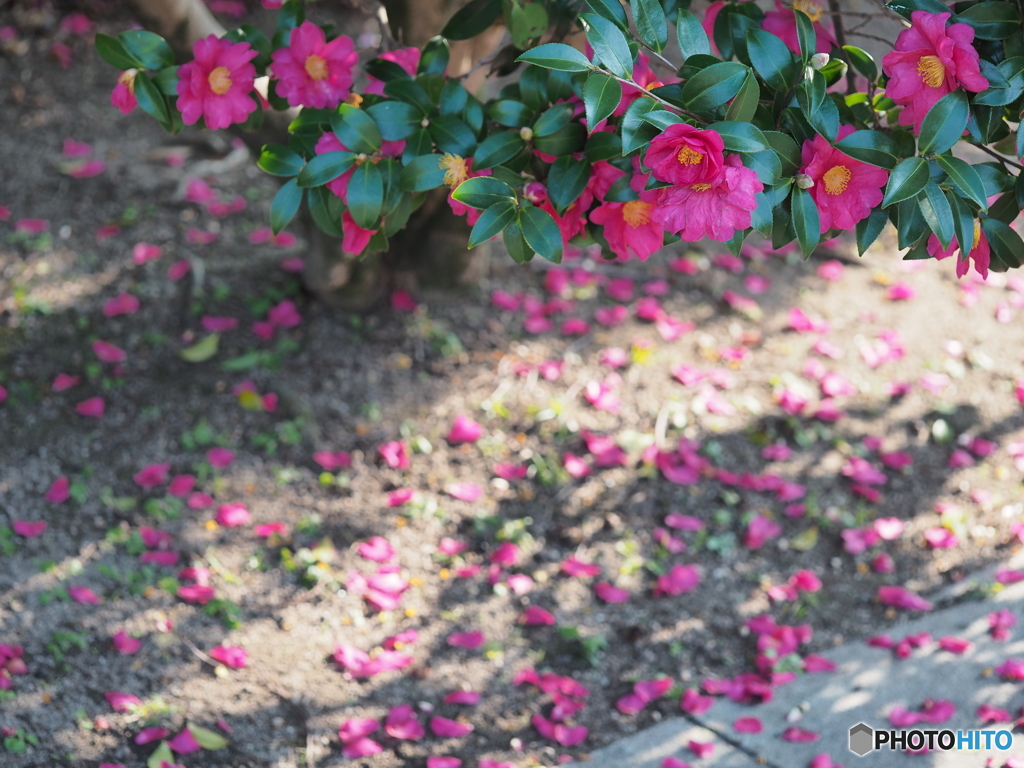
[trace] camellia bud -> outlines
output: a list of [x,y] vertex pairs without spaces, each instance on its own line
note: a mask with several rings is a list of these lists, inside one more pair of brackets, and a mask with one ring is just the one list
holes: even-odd
[[523,197],[535,205],[541,205],[546,201],[548,197],[545,185],[539,182],[531,182],[526,184],[523,190]]
[[519,134],[521,138],[525,141],[530,141],[533,137],[533,130],[529,126],[525,126],[520,129]]
[[815,70],[820,70],[829,63],[830,58],[829,54],[825,53],[815,53],[810,59],[810,67]]
[[806,190],[814,187],[815,183],[812,177],[806,174],[798,174],[795,178],[795,182],[798,188]]

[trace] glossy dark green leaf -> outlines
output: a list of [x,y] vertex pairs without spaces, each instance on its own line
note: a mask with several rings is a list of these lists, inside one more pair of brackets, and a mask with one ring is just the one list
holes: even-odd
[[783,173],[792,175],[802,164],[800,146],[789,135],[776,131],[764,131],[762,135],[771,147],[780,157],[783,163]]
[[502,9],[501,0],[472,0],[454,14],[442,30],[442,36],[451,40],[466,40],[481,34],[494,24],[501,15]]
[[489,176],[480,176],[468,179],[458,186],[452,193],[453,199],[475,209],[486,209],[504,200],[516,200],[516,194],[512,187],[500,180]]
[[885,6],[894,11],[910,22],[912,11],[925,11],[931,14],[951,13],[950,8],[939,0],[893,0]]
[[303,200],[304,190],[298,186],[296,180],[292,179],[283,185],[273,198],[270,209],[269,217],[272,230],[277,235],[286,228],[296,214]]
[[860,74],[873,83],[878,77],[878,70],[877,65],[872,56],[866,51],[858,47],[851,45],[846,45],[842,48],[846,53],[851,66]]
[[120,70],[125,70],[143,67],[142,63],[131,56],[125,49],[120,40],[111,36],[98,32],[95,37],[95,46],[98,54],[105,61]]
[[856,240],[859,255],[863,255],[880,234],[888,221],[887,213],[881,209],[873,209],[869,216],[859,221],[856,226]]
[[426,129],[421,128],[414,131],[407,140],[403,152],[402,159],[403,165],[408,165],[416,158],[420,156],[429,154],[433,152],[433,143],[429,133]]
[[540,256],[553,263],[561,263],[563,248],[561,232],[553,217],[541,208],[531,206],[520,210],[519,223],[524,237],[529,246]]
[[592,134],[587,140],[584,152],[587,159],[593,163],[603,160],[608,160],[622,155],[622,143],[621,138],[618,134],[613,132],[602,131]]
[[929,171],[927,162],[922,157],[909,157],[899,162],[891,172],[886,188],[882,205],[885,209],[891,205],[915,196],[921,192],[929,180]]
[[583,14],[578,18],[584,26],[588,41],[603,66],[617,76],[624,78],[630,78],[633,70],[633,55],[630,49],[625,35],[620,28],[610,21],[600,16],[593,14]]
[[525,126],[530,122],[533,112],[527,105],[519,101],[508,99],[503,99],[491,103],[488,108],[488,114],[490,118],[499,124],[507,127],[518,128]]
[[755,76],[751,71],[746,77],[739,91],[730,104],[726,112],[725,119],[729,121],[748,122],[753,118],[756,113],[761,93],[759,84]]
[[988,209],[987,198],[984,184],[981,177],[972,165],[959,158],[948,155],[939,155],[936,159],[937,163],[948,176],[962,195],[974,201],[985,213]]
[[1011,268],[1020,268],[1024,262],[1024,242],[1014,229],[1003,222],[990,217],[981,217],[981,227],[987,239],[992,252],[1004,264]]
[[620,177],[613,183],[604,197],[605,202],[618,203],[623,203],[638,200],[640,194],[631,187],[632,174],[627,174]]
[[709,112],[726,103],[735,97],[742,86],[749,71],[748,67],[736,62],[720,62],[703,69],[687,82],[682,89],[682,98],[688,109],[698,112]]
[[538,42],[549,26],[549,17],[546,7],[541,3],[512,3],[505,6],[506,14],[506,23],[514,46],[519,49],[529,48],[532,44]]
[[571,204],[577,200],[586,187],[591,175],[591,164],[585,160],[579,160],[567,155],[558,158],[551,166],[547,180],[547,188],[548,196],[556,211],[561,215]]
[[341,220],[343,205],[340,199],[325,187],[316,187],[309,190],[307,202],[310,213],[317,227],[325,233],[333,237],[342,237]]
[[1021,17],[1019,8],[1015,3],[993,0],[989,0],[972,6],[963,12],[957,15],[953,21],[968,24],[974,29],[976,38],[983,40],[1001,40],[1009,37],[1021,29]]
[[528,63],[547,69],[574,72],[586,71],[591,69],[591,64],[584,55],[571,46],[560,43],[548,43],[527,51],[519,56],[515,61]]
[[170,47],[162,37],[146,30],[129,30],[119,34],[118,38],[128,56],[139,63],[146,69],[157,70],[174,65],[174,56]]
[[742,153],[761,152],[772,148],[763,132],[749,123],[723,121],[712,124],[709,128],[719,133],[725,144],[725,148],[730,151]]
[[423,46],[417,71],[420,74],[443,74],[447,68],[450,56],[450,45],[443,36],[434,36]]
[[518,216],[505,227],[503,237],[506,248],[513,260],[520,264],[530,261],[534,255],[534,251],[525,240],[520,222],[520,216]]
[[920,209],[929,227],[941,243],[943,248],[948,247],[954,235],[953,222],[953,215],[948,201],[940,188],[933,182],[928,182],[918,197]]
[[375,121],[366,111],[350,105],[342,104],[337,111],[331,115],[330,121],[331,127],[335,135],[347,149],[357,153],[372,154],[380,148],[382,141],[382,135]]
[[401,184],[403,189],[409,192],[421,192],[436,188],[443,184],[446,171],[442,164],[443,158],[440,154],[424,154],[418,156],[403,167],[401,174]]
[[653,50],[659,53],[664,50],[668,40],[668,26],[665,12],[659,0],[629,0],[635,25],[642,41]]
[[799,75],[799,68],[797,63],[783,41],[775,35],[759,29],[746,31],[747,53],[756,72],[774,91],[787,91],[793,87]]
[[969,110],[968,98],[963,90],[955,90],[942,97],[928,112],[923,119],[918,140],[920,154],[939,154],[948,150],[960,139],[967,125]]
[[515,157],[523,148],[525,144],[518,131],[502,131],[491,135],[478,146],[473,157],[473,167],[475,171],[485,170],[506,163]]
[[592,72],[588,75],[584,88],[584,101],[587,124],[590,131],[602,121],[609,117],[621,101],[622,95],[622,87],[618,80],[597,72]]
[[1013,223],[1019,214],[1021,209],[1017,201],[1016,191],[1002,195],[990,205],[989,212],[989,217],[997,219],[1007,224]]
[[453,115],[466,117],[463,114],[466,110],[471,98],[468,92],[457,79],[448,79],[445,83],[441,93],[439,104],[441,115]]
[[711,49],[710,42],[700,20],[687,10],[680,10],[677,15],[676,24],[677,40],[684,59],[685,60],[694,55],[711,55]]
[[916,196],[900,202],[896,207],[896,222],[898,238],[898,245],[900,249],[908,248],[920,240],[930,229],[921,211]]
[[811,194],[806,190],[795,187],[792,192],[791,199],[791,208],[792,224],[795,231],[797,240],[804,258],[808,258],[820,240],[820,218],[818,208]]
[[624,8],[619,0],[588,0],[583,8],[583,12],[595,13],[610,21],[624,31],[629,29],[629,22]]
[[277,14],[275,27],[278,32],[286,33],[284,45],[288,45],[288,39],[287,34],[295,27],[302,23],[305,19],[305,11],[301,0],[288,0],[281,5]]
[[300,187],[307,188],[320,186],[337,178],[350,169],[355,163],[356,156],[353,152],[341,151],[334,151],[315,156],[308,162],[298,175],[297,182]]
[[975,221],[974,214],[963,199],[953,192],[946,192],[946,196],[952,212],[952,222],[958,248],[968,252],[973,248]]
[[387,100],[376,103],[365,110],[371,116],[378,127],[383,140],[394,141],[407,139],[414,131],[421,127],[423,114],[420,109],[412,105],[396,100]]
[[534,137],[542,137],[552,135],[567,125],[574,115],[574,105],[567,103],[561,103],[551,107],[539,115],[532,127]]
[[794,8],[794,15],[796,23],[798,45],[800,50],[800,55],[802,60],[805,65],[817,51],[817,46],[816,33],[809,17],[801,10]]
[[892,139],[887,135],[878,131],[866,130],[855,131],[836,143],[835,147],[851,158],[891,171],[896,165],[898,150]]
[[286,146],[271,144],[263,146],[257,165],[260,169],[271,175],[288,177],[295,176],[303,169],[305,162],[303,157]]
[[771,150],[765,150],[760,152],[746,153],[740,156],[744,166],[753,170],[757,173],[758,178],[766,187],[775,184],[782,175],[782,162],[776,153]]
[[163,95],[177,98],[178,66],[172,66],[163,69],[153,74],[151,78],[152,82]]
[[381,173],[377,166],[371,162],[366,162],[357,167],[350,178],[347,190],[347,200],[349,213],[356,224],[363,229],[371,230],[376,228],[376,224],[381,215],[383,200],[383,181]]
[[673,125],[685,122],[682,118],[673,112],[660,108],[647,112],[642,115],[642,119],[663,130]]
[[425,113],[429,113],[433,109],[434,104],[428,94],[420,84],[408,78],[407,73],[405,79],[395,79],[386,83],[383,90],[386,95],[397,100],[414,105],[419,108]]
[[571,122],[554,133],[540,137],[535,136],[533,140],[534,147],[539,151],[556,157],[581,151],[585,146],[587,134],[585,126],[578,122]]
[[473,228],[469,236],[468,247],[472,248],[491,239],[501,233],[507,225],[517,218],[517,207],[515,201],[510,199],[501,199],[483,211]]
[[152,82],[145,72],[140,71],[135,75],[134,90],[138,105],[141,109],[166,127],[169,125],[169,115],[164,96]]
[[463,157],[468,157],[474,150],[477,144],[475,135],[463,121],[453,116],[443,115],[432,120],[427,129],[434,143],[442,152],[458,154]]
[[417,195],[408,192],[404,192],[394,210],[384,218],[382,232],[387,237],[392,237],[398,232],[403,229],[408,221],[411,214],[418,207],[419,201],[423,199],[423,195]]
[[657,127],[643,120],[643,115],[654,110],[661,109],[660,105],[652,99],[640,98],[634,101],[627,110],[620,123],[622,142],[622,155],[628,155],[645,146],[661,132]]

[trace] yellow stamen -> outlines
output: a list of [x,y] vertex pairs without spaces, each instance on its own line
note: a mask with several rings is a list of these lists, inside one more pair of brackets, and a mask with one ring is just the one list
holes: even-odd
[[974,220],[973,236],[973,240],[971,248],[971,252],[978,246],[980,239],[981,234],[980,221],[977,219]]
[[352,93],[344,100],[344,104],[360,108],[363,101],[363,97],[356,93]]
[[688,146],[683,146],[677,154],[677,160],[684,165],[694,165],[700,163],[704,156],[701,152],[695,150]]
[[692,190],[700,192],[708,191],[711,187],[711,183],[700,183],[694,184],[691,187]]
[[224,95],[229,91],[232,85],[232,81],[230,75],[230,71],[227,67],[219,66],[212,70],[208,77],[208,83],[212,92],[217,95]]
[[822,8],[816,3],[811,0],[795,0],[793,7],[805,13],[812,22],[818,22],[823,14]]
[[118,82],[127,86],[128,91],[134,95],[134,88],[135,78],[138,72],[137,69],[132,68],[121,73],[118,78]]
[[468,178],[468,173],[466,162],[461,156],[451,153],[445,153],[438,161],[438,167],[446,171],[443,180],[445,184],[452,188],[456,187]]
[[831,195],[838,195],[842,193],[846,190],[851,177],[851,172],[848,167],[841,165],[836,165],[826,172],[823,176],[826,192]]
[[918,63],[917,70],[924,84],[929,87],[939,87],[944,82],[946,73],[945,67],[942,62],[937,56],[931,55],[921,56]]
[[327,62],[321,57],[315,54],[311,54],[306,59],[304,66],[306,73],[315,81],[319,81],[328,77],[329,73]]
[[630,201],[624,204],[622,211],[624,221],[633,228],[648,224],[651,218],[652,204],[637,200],[638,201]]

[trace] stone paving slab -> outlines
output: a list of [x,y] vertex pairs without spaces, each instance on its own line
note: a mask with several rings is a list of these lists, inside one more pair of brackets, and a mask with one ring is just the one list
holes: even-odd
[[[996,642],[988,635],[988,613],[1005,608],[1024,618],[1024,582],[1006,588],[992,599],[967,602],[902,623],[888,630],[895,640],[927,630],[935,640],[947,634],[971,639],[975,647],[961,656],[941,650],[935,642],[900,661],[891,651],[872,647],[859,640],[822,654],[839,665],[836,672],[802,675],[794,682],[777,688],[774,700],[766,704],[748,707],[721,697],[709,711],[700,716],[675,718],[596,751],[578,768],[659,768],[665,756],[674,755],[695,768],[806,768],[813,756],[825,752],[848,768],[982,768],[991,757],[993,766],[1000,767],[1008,756],[1024,757],[1024,734],[1018,734],[1010,751],[934,752],[923,756],[885,749],[860,758],[848,750],[848,728],[862,721],[875,728],[888,728],[888,713],[897,705],[917,711],[927,698],[951,700],[958,708],[954,717],[941,725],[921,725],[925,728],[962,730],[1007,727],[981,725],[974,713],[982,703],[1007,709],[1016,717],[1024,703],[1024,684],[1004,682],[990,671],[1008,658],[1024,659],[1024,621],[1011,630],[1010,642]],[[822,734],[814,743],[786,743],[778,737],[791,724]],[[686,746],[690,739],[707,740],[707,733],[696,726],[702,726],[715,735],[716,753],[700,760]],[[732,727],[737,717],[758,717],[764,725],[762,734],[739,734]],[[803,704],[807,710],[800,722],[787,723],[786,714]]]

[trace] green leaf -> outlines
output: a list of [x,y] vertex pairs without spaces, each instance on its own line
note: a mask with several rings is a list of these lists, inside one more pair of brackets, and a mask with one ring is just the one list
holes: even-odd
[[909,157],[899,162],[892,171],[889,178],[882,203],[882,207],[887,208],[891,205],[915,196],[921,192],[929,180],[928,163],[922,157]]
[[518,155],[525,145],[518,131],[502,131],[491,135],[478,146],[473,156],[473,171],[481,171],[501,165],[511,160]]
[[298,186],[296,179],[291,179],[280,188],[273,198],[269,215],[271,227],[274,234],[278,234],[285,229],[294,217],[300,207],[304,194],[304,190]]
[[591,175],[591,164],[584,160],[579,160],[567,155],[558,158],[551,166],[546,183],[548,196],[556,211],[561,216],[567,208],[579,198],[586,187]]
[[433,119],[427,129],[435,145],[443,152],[457,154],[464,157],[469,156],[476,147],[476,139],[473,133],[463,121],[453,116],[443,115]]
[[533,140],[534,147],[539,151],[556,157],[577,152],[582,150],[586,141],[586,129],[581,123],[571,122],[555,133],[540,137],[535,136]]
[[204,362],[210,359],[216,355],[218,351],[220,337],[218,333],[212,333],[200,341],[180,351],[179,356],[183,359],[189,362],[196,363]]
[[443,74],[447,68],[450,56],[450,45],[443,36],[434,36],[423,47],[418,66],[417,72],[421,74]]
[[866,51],[858,47],[850,45],[846,45],[842,47],[846,53],[851,66],[860,74],[873,83],[878,79],[878,72],[877,65],[872,56]]
[[407,103],[395,100],[385,100],[371,106],[365,111],[373,118],[374,122],[379,128],[383,140],[396,141],[407,139],[420,126],[424,116],[420,109]]
[[760,86],[755,75],[751,72],[747,75],[741,88],[730,104],[726,112],[726,121],[748,122],[755,116],[760,97]]
[[948,247],[954,235],[953,214],[949,203],[942,191],[936,183],[929,181],[918,198],[920,209],[929,227],[939,240],[943,248]]
[[928,231],[928,225],[920,209],[916,197],[911,197],[896,205],[897,219],[898,248],[902,249],[910,247],[921,239]]
[[820,240],[820,220],[818,208],[811,194],[806,190],[794,186],[791,198],[791,206],[792,222],[800,248],[804,258],[808,258]]
[[620,122],[622,141],[622,155],[628,155],[651,142],[661,131],[653,125],[643,120],[643,115],[654,110],[660,110],[661,106],[652,99],[637,98],[629,107]]
[[973,166],[961,159],[948,155],[939,155],[936,159],[938,164],[956,186],[961,195],[972,200],[980,207],[982,212],[988,212],[988,205],[983,182],[980,176]]
[[665,12],[659,0],[630,0],[631,11],[641,40],[653,50],[659,53],[664,50],[668,40],[668,26]]
[[584,88],[584,101],[588,130],[593,131],[595,126],[611,115],[622,99],[622,86],[617,80],[598,72],[591,72],[588,76]]
[[423,128],[418,128],[407,140],[402,156],[402,161],[404,165],[409,165],[415,158],[425,155],[430,155],[433,151],[433,142],[427,129]]
[[805,66],[810,59],[817,51],[817,46],[816,33],[809,17],[802,10],[794,9],[794,14],[796,23],[798,44],[802,61]]
[[203,749],[210,750],[218,750],[226,748],[230,742],[224,737],[210,730],[189,723],[187,727],[195,739]]
[[309,190],[307,202],[311,215],[317,227],[327,234],[333,237],[342,237],[343,233],[340,225],[343,208],[342,200],[325,187],[314,187]]
[[619,0],[588,0],[584,8],[590,12],[595,13],[610,21],[624,31],[629,30],[629,23],[624,9]]
[[758,29],[746,31],[747,53],[756,72],[774,91],[787,91],[793,87],[799,75],[799,69],[791,53],[782,40],[774,34]]
[[148,114],[156,119],[165,127],[169,125],[169,115],[164,97],[153,83],[145,72],[139,71],[135,77],[134,91],[139,107]]
[[481,34],[494,24],[502,14],[501,0],[472,0],[454,14],[442,30],[441,35],[451,40],[466,40]]
[[621,203],[639,200],[639,193],[633,189],[630,182],[632,178],[631,174],[627,174],[618,178],[610,187],[604,197],[605,202],[616,203]]
[[460,184],[452,193],[453,199],[475,209],[487,209],[501,201],[508,200],[515,202],[516,194],[512,187],[504,182],[489,176],[480,176],[468,179]]
[[721,62],[703,69],[686,82],[682,90],[682,98],[687,108],[697,112],[709,112],[721,106],[735,97],[741,88],[750,69],[738,62]]
[[153,74],[151,79],[153,83],[163,95],[177,98],[178,66],[169,66]]
[[513,260],[520,264],[530,261],[534,255],[534,251],[526,241],[523,235],[519,215],[513,221],[508,224],[504,230],[504,241],[506,248]]
[[976,39],[989,40],[1001,40],[1009,37],[1021,29],[1021,17],[1017,5],[1013,3],[991,0],[976,4],[956,16],[954,21],[968,24],[974,29]]
[[973,248],[975,220],[974,214],[961,197],[951,191],[945,193],[951,209],[953,218],[952,222],[957,244],[966,254]]
[[939,0],[893,0],[885,6],[894,11],[910,22],[912,12],[918,10],[925,11],[931,14],[951,13],[951,9]]
[[611,159],[622,155],[622,139],[617,133],[602,131],[591,135],[586,144],[585,151],[586,158],[592,162]]
[[880,234],[888,221],[888,216],[885,210],[881,209],[873,209],[869,216],[859,221],[856,226],[856,239],[859,256],[862,256]]
[[300,187],[307,188],[320,186],[337,178],[350,169],[355,164],[356,156],[353,152],[335,151],[318,155],[311,159],[298,175],[297,182]]
[[264,145],[257,163],[258,167],[265,172],[272,175],[289,177],[297,175],[303,168],[305,163],[303,157],[286,146],[273,144]]
[[438,154],[424,154],[417,157],[403,167],[401,174],[401,184],[403,189],[409,192],[421,192],[436,188],[443,184],[446,171],[441,164],[443,157]]
[[174,55],[170,47],[162,37],[152,32],[144,30],[129,30],[119,34],[118,38],[128,56],[138,62],[146,69],[157,70],[174,65]]
[[347,200],[349,212],[356,224],[363,229],[368,230],[374,229],[381,212],[383,201],[383,181],[381,173],[377,166],[371,162],[364,162],[356,168],[350,179],[347,190]]
[[759,180],[767,187],[775,184],[782,175],[782,163],[778,155],[774,151],[766,150],[759,152],[741,154],[741,161],[745,167],[752,169],[756,172]]
[[553,106],[539,115],[532,128],[534,137],[543,137],[551,135],[562,129],[572,119],[574,111],[574,105],[566,103],[561,103]]
[[673,125],[679,124],[685,122],[682,118],[676,114],[665,109],[661,108],[647,112],[641,118],[662,130],[664,130]]
[[592,68],[588,59],[580,52],[568,45],[560,43],[548,43],[527,51],[519,56],[515,61],[529,63],[547,69],[572,72],[586,71]]
[[924,154],[939,154],[948,150],[960,139],[967,125],[969,114],[969,106],[966,93],[961,90],[955,90],[942,97],[928,112],[923,119],[918,140],[919,153]]
[[986,236],[993,254],[1005,265],[1011,268],[1019,268],[1024,262],[1024,244],[1017,232],[1005,223],[991,217],[981,217],[981,227]]
[[531,206],[521,210],[519,220],[523,235],[530,247],[543,258],[554,263],[561,263],[563,247],[560,229],[552,216],[540,208]]
[[372,77],[386,84],[395,81],[400,81],[411,82],[411,75],[400,65],[392,61],[380,58],[375,58],[368,61],[364,66],[364,71]]
[[116,38],[102,33],[97,33],[95,37],[95,45],[97,52],[103,60],[120,70],[126,70],[143,67],[142,63],[133,58],[125,49],[121,41]]
[[346,148],[353,152],[359,153],[372,154],[380,148],[382,141],[381,133],[374,120],[366,111],[350,105],[342,104],[330,118],[331,128],[336,136]]
[[384,87],[384,94],[394,99],[417,106],[425,113],[430,112],[435,106],[429,95],[420,84],[411,80],[406,73],[406,79],[398,79],[387,82]]
[[547,29],[549,20],[547,11],[542,3],[512,3],[509,8],[510,12],[506,17],[513,45],[520,49],[528,48],[531,42],[538,41]]
[[586,32],[587,39],[603,66],[616,75],[623,78],[630,78],[633,70],[633,56],[624,33],[613,23],[602,17],[594,14],[583,14],[578,17]]
[[802,166],[801,151],[799,146],[793,138],[786,134],[776,131],[764,131],[763,135],[770,146],[779,156],[783,163],[783,173],[788,174],[794,173],[798,168]]
[[870,130],[855,131],[836,143],[835,147],[851,158],[891,171],[896,165],[898,153],[895,143],[887,134]]
[[710,41],[700,21],[693,14],[686,10],[680,10],[677,15],[676,24],[677,40],[684,60],[694,55],[711,55]]
[[748,153],[765,151],[771,149],[771,146],[763,133],[750,123],[723,121],[712,124],[709,128],[719,133],[725,144],[725,148],[733,152]]
[[483,211],[470,233],[468,247],[472,248],[494,237],[504,230],[509,223],[516,219],[518,210],[514,200],[503,198]]
[[520,128],[529,124],[533,111],[524,103],[510,99],[503,99],[491,103],[488,107],[488,114],[490,118],[499,124],[507,127]]
[[175,758],[167,742],[162,740],[159,745],[149,757],[146,764],[148,768],[161,768],[163,763],[173,764]]

